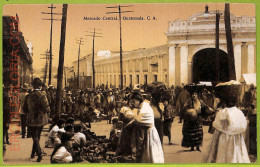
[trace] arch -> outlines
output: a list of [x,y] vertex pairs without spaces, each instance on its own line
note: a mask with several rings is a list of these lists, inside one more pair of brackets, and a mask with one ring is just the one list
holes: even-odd
[[[200,81],[204,81],[215,82],[216,80],[216,57],[215,48],[207,48],[200,50],[194,54],[193,59],[191,64],[192,72],[192,83],[196,83]],[[228,56],[226,52],[220,49],[219,54],[219,81],[227,81],[229,80],[228,65]]]
[[[205,45],[201,45],[197,47],[190,52],[188,56],[188,63],[192,63],[193,57],[198,51],[208,48],[215,48],[215,45],[213,44],[207,44]],[[227,49],[226,46],[221,45],[220,44],[219,49],[222,50],[227,53]]]

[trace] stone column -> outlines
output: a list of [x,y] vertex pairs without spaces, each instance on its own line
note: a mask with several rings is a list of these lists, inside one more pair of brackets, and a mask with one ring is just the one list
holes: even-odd
[[144,79],[143,68],[143,58],[140,59],[136,62],[139,63],[140,74],[139,77],[139,83],[142,84],[144,83]]
[[129,61],[128,60],[124,62],[127,62],[125,63],[126,67],[126,73],[122,75],[126,75],[126,85],[123,86],[128,87],[130,83],[129,82]]
[[119,85],[119,78],[118,80],[120,73],[119,69],[118,71],[119,67],[119,62],[116,62],[115,67],[116,65],[116,69],[115,73],[116,77],[115,76],[116,84],[115,86],[118,87]]
[[137,62],[136,63],[136,59],[134,60],[133,61],[133,67],[131,67],[132,69],[132,85],[135,85],[136,83],[136,68],[135,67],[137,66],[135,66]]
[[255,73],[255,68],[254,70],[255,65],[254,54],[254,45],[253,44],[249,44],[248,47],[248,73]]
[[168,67],[169,71],[168,69],[169,84],[168,82],[169,86],[175,85],[175,46],[170,46],[169,49],[169,59],[168,63],[169,63],[168,65],[169,69]]
[[163,57],[164,56],[160,55],[158,57],[158,79],[157,77],[158,81],[163,82],[164,82],[163,77],[164,79],[163,72]]
[[240,80],[241,76],[241,52],[242,54],[241,49],[241,44],[236,44],[234,47],[234,51],[235,63],[236,79],[238,81]]
[[148,67],[147,80],[147,84],[151,83],[153,81],[152,78],[152,66],[151,68],[152,59],[150,56],[148,59]]
[[193,77],[192,70],[192,63],[190,62],[188,62],[188,84],[189,84],[193,82],[192,77]]
[[180,72],[181,70],[180,75],[180,84],[185,83],[183,84],[187,84],[188,82],[188,47],[187,45],[183,45],[182,47],[181,45],[180,58]]
[[111,64],[107,63],[107,80],[108,88],[110,88],[110,65]]

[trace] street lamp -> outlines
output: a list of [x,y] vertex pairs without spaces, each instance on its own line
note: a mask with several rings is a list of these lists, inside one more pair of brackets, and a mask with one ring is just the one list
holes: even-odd
[[204,17],[208,18],[209,16],[209,8],[207,4],[206,4],[205,8]]

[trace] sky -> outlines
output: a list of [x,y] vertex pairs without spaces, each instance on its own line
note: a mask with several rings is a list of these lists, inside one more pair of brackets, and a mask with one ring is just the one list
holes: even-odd
[[[149,48],[167,44],[167,38],[165,34],[168,28],[168,22],[179,19],[186,20],[192,15],[198,12],[204,12],[206,3],[188,3],[184,4],[176,3],[151,3],[149,4],[120,4],[121,5],[130,5],[132,6],[122,8],[122,11],[133,11],[128,13],[123,13],[122,16],[131,17],[142,17],[146,20],[122,20],[122,45],[123,51],[129,51],[141,48]],[[120,5],[118,4],[68,4],[65,52],[65,66],[71,66],[73,61],[77,61],[79,44],[78,46],[76,39],[83,38],[83,44],[81,47],[80,56],[82,57],[92,53],[92,37],[85,35],[91,35],[87,31],[93,31],[94,28],[99,29],[95,32],[102,33],[101,37],[95,39],[95,52],[102,50],[106,50],[118,52],[120,47],[119,38],[119,20],[103,20],[103,17],[114,17],[119,15],[117,14],[106,14],[106,12],[115,12],[119,10],[115,8],[113,9],[105,8],[111,6]],[[3,15],[9,15],[14,16],[18,14],[20,22],[20,30],[23,34],[26,40],[26,43],[33,46],[33,68],[38,69],[43,67],[45,62],[43,55],[50,46],[50,21],[44,20],[42,18],[50,18],[50,15],[43,14],[40,12],[50,12],[49,5],[43,4],[20,4],[18,5],[5,5],[3,8]],[[61,21],[54,21],[53,26],[53,62],[53,66],[58,67],[58,62],[60,42]],[[234,15],[239,16],[245,15],[248,16],[255,16],[255,8],[254,4],[230,4],[230,10]],[[216,10],[224,10],[224,4],[209,3],[209,11]],[[62,13],[62,4],[54,5],[56,7],[53,12],[58,13]],[[100,20],[84,20],[84,17],[100,17]],[[54,19],[61,19],[61,15],[55,15]],[[148,15],[151,18],[155,17],[155,19],[147,20]]]

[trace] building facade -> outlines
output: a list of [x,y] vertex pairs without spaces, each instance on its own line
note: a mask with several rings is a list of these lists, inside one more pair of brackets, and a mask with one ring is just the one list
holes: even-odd
[[[123,53],[123,83],[124,87],[136,84],[142,84],[151,83],[157,81],[166,83],[168,86],[195,83],[201,81],[215,82],[216,78],[215,33],[216,15],[216,11],[211,11],[206,16],[203,12],[194,14],[186,20],[177,20],[168,22],[168,29],[165,34],[167,37],[167,44],[151,48],[144,49],[139,49]],[[230,15],[235,62],[236,80],[240,81],[242,74],[252,73],[256,73],[256,30],[255,17],[244,16],[238,17],[232,14]],[[120,83],[120,69],[119,54],[117,53],[108,58],[99,59],[95,61],[95,66],[96,86],[103,85],[110,87],[119,87]],[[228,77],[227,45],[223,11],[219,11],[220,15],[219,34],[219,81],[227,81]],[[86,66],[91,63],[85,63]]]
[[29,49],[26,44],[23,34],[19,29],[19,20],[18,16],[3,16],[3,83],[5,87],[15,86],[19,87],[25,85],[23,84],[27,84],[30,85],[33,77],[32,58],[32,53],[29,53]]
[[[147,49],[140,49],[133,51],[123,53],[123,86],[130,86],[136,84],[145,84],[150,83],[156,81],[160,81],[168,83],[168,72],[167,61],[168,63],[167,45],[165,45]],[[96,81],[96,86],[104,84],[109,86],[107,87],[119,87],[120,83],[120,68],[119,53],[110,57],[112,58],[102,59],[95,61]]]
[[[166,33],[168,40],[169,72],[169,85],[177,85],[191,83],[199,81],[214,81],[215,68],[214,63],[215,65],[215,29],[216,11],[211,11],[207,17],[202,13],[196,13],[186,20],[177,20],[169,22],[168,32]],[[231,13],[230,19],[231,23],[232,36],[234,52],[236,80],[240,81],[242,74],[249,73],[256,73],[256,26],[254,17],[246,17],[248,16],[237,17]],[[220,12],[219,37],[220,59],[220,80],[225,81],[227,77],[227,48],[224,19],[224,12]]]

